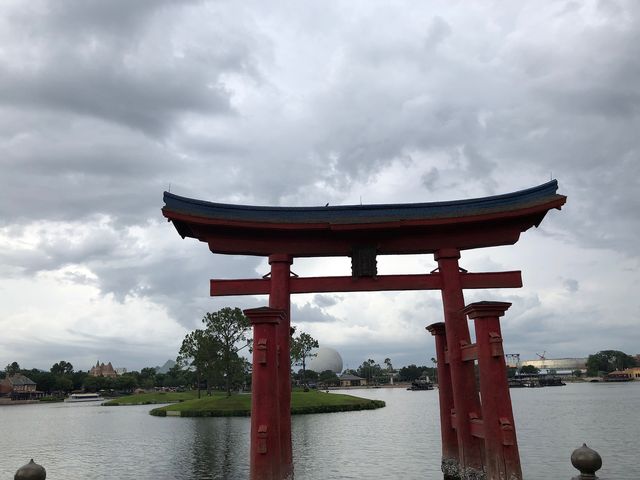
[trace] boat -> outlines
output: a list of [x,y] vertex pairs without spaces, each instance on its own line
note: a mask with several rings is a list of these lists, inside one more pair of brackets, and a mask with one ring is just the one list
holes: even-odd
[[71,395],[63,401],[71,403],[77,402],[87,402],[102,401],[106,400],[97,393],[76,393]]
[[566,385],[559,376],[547,374],[520,374],[522,375],[517,375],[508,379],[509,388],[536,388],[541,387],[562,386]]
[[604,382],[629,382],[634,380],[632,376],[630,374],[616,371],[617,372],[612,372],[608,374],[603,377]]
[[418,390],[433,390],[434,388],[433,383],[431,383],[428,379],[426,380],[418,380],[414,381],[411,383],[411,387],[407,388],[407,390],[415,391]]
[[544,375],[546,376],[541,376],[539,379],[540,386],[545,387],[550,386],[548,387],[555,386],[565,386],[566,384],[559,376],[551,375]]

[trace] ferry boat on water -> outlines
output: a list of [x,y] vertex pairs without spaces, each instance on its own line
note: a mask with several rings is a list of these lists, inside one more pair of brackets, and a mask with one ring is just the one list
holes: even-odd
[[547,374],[522,374],[509,378],[508,381],[509,387],[514,388],[530,388],[556,386],[564,386],[566,385],[559,376]]
[[428,378],[426,379],[420,379],[416,380],[411,383],[411,387],[407,388],[407,390],[415,391],[418,390],[432,390],[434,389],[433,382],[432,384]]
[[66,402],[72,403],[75,402],[85,402],[104,401],[105,399],[96,393],[75,393],[77,394],[72,394],[67,398],[63,401]]
[[607,374],[603,378],[604,382],[629,382],[634,380],[631,374],[623,372],[616,371]]

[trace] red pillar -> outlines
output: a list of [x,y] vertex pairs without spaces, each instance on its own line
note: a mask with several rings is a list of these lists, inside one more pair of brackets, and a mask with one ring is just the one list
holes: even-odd
[[266,307],[244,310],[253,327],[253,359],[252,382],[251,427],[250,462],[250,480],[281,480],[280,413],[278,396],[274,394],[273,387],[278,381],[277,328],[285,316],[283,311]]
[[446,360],[447,344],[445,325],[442,321],[425,327],[435,338],[437,362],[438,385],[440,409],[441,437],[442,445],[442,470],[444,474],[444,480],[452,480],[460,478],[459,469],[460,465],[456,432],[452,424],[451,416],[454,405],[452,385],[451,381],[450,368]]
[[483,469],[483,448],[481,439],[473,436],[471,432],[470,416],[479,416],[480,404],[476,387],[474,368],[473,362],[466,362],[462,360],[460,345],[471,343],[467,321],[461,310],[465,307],[458,261],[460,254],[459,250],[454,248],[447,248],[436,251],[434,257],[437,262],[442,281],[442,294],[449,361],[455,410],[455,419],[460,465],[460,477],[464,479],[481,477]]
[[282,477],[284,479],[293,478],[292,444],[291,433],[291,383],[290,344],[290,269],[292,262],[292,256],[285,254],[274,254],[269,256],[269,261],[271,268],[269,307],[284,311],[284,316],[277,329],[277,341],[279,348],[279,360],[277,390],[280,408],[280,438]]
[[485,456],[487,480],[522,480],[522,475],[507,376],[507,370],[504,356],[499,318],[512,304],[504,302],[479,302],[468,305],[462,312],[474,320],[476,336],[482,405],[482,417],[485,440]]

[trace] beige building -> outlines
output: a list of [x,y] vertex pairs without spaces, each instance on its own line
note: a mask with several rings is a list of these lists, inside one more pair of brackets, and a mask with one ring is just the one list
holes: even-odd
[[341,387],[367,386],[367,382],[365,378],[350,374],[344,374],[339,377]]
[[572,371],[577,370],[586,371],[587,367],[587,358],[560,358],[556,359],[548,359],[526,360],[521,362],[521,366],[532,366],[542,370]]
[[622,373],[628,374],[635,380],[640,380],[640,367],[632,367],[624,370]]
[[96,377],[101,377],[116,378],[117,374],[111,363],[106,364],[97,362],[96,366],[92,367],[90,371],[89,370],[89,375]]

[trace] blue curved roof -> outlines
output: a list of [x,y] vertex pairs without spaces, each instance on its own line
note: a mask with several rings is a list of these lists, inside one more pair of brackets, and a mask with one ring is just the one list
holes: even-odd
[[557,194],[558,185],[556,179],[544,184],[524,190],[500,195],[463,200],[425,203],[356,205],[316,207],[293,207],[255,206],[215,203],[180,196],[164,191],[165,206],[162,211],[170,218],[172,212],[207,219],[222,221],[293,224],[313,224],[317,223],[348,224],[395,222],[405,220],[422,220],[454,218],[492,214],[524,209],[556,202],[562,206],[566,197]]

